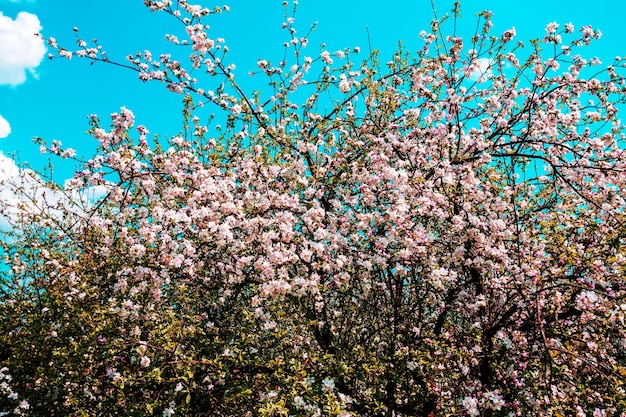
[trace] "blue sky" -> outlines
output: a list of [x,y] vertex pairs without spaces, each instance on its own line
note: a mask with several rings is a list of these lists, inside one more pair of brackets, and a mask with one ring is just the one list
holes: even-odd
[[[171,46],[163,41],[165,33],[181,33],[182,26],[163,13],[150,13],[141,0],[0,0],[0,138],[0,151],[6,156],[0,159],[0,172],[13,162],[5,157],[19,151],[19,158],[38,170],[47,164],[31,138],[38,136],[49,142],[56,139],[77,150],[78,155],[90,156],[95,150],[96,142],[84,133],[88,128],[86,116],[95,113],[104,121],[124,105],[135,112],[138,123],[146,125],[151,132],[166,136],[176,136],[181,126],[180,107],[181,97],[168,92],[158,83],[141,83],[134,72],[110,65],[99,64],[91,65],[86,60],[48,60],[44,45],[30,34],[38,30],[46,37],[54,36],[62,46],[74,47],[73,27],[77,26],[83,39],[97,38],[112,59],[122,60],[127,54],[149,49],[156,55],[171,51]],[[379,49],[384,59],[391,55],[401,38],[410,51],[420,48],[419,31],[427,28],[433,12],[429,0],[300,0],[295,22],[300,34],[304,34],[313,21],[319,22],[306,51],[313,56],[319,52],[319,44],[325,42],[329,51],[358,46],[366,53],[368,45],[366,25],[374,48]],[[607,63],[617,55],[626,56],[626,35],[622,29],[626,3],[610,0],[597,0],[592,3],[567,0],[527,0],[522,2],[505,0],[462,1],[461,31],[470,35],[476,24],[476,14],[485,8],[494,12],[495,33],[500,33],[514,25],[520,40],[542,37],[547,23],[556,21],[562,24],[571,22],[578,28],[585,24],[603,31],[603,39],[586,50],[590,57],[597,55]],[[231,13],[212,16],[208,21],[211,36],[225,38],[240,78],[245,78],[248,71],[254,69],[259,58],[282,56],[282,43],[288,39],[280,28],[283,18],[282,0],[233,0],[228,3]],[[74,164],[53,159],[56,167],[55,178],[60,182],[72,174]],[[437,0],[438,13],[443,14],[451,8],[453,1]],[[207,8],[219,5],[205,0],[196,0]]]

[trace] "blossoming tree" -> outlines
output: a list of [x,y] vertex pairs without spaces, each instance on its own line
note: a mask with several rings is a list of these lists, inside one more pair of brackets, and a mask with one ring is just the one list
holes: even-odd
[[[544,36],[522,50],[514,29],[493,35],[490,12],[481,13],[479,29],[471,40],[446,32],[446,19],[459,19],[460,5],[421,34],[424,48],[413,54],[401,50],[381,65],[375,52],[361,63],[356,48],[307,54],[307,37],[297,38],[293,15],[286,14],[287,56],[281,63],[259,60],[257,77],[267,77],[269,92],[249,94],[241,87],[223,41],[209,32],[205,23],[224,8],[206,9],[180,1],[145,1],[147,8],[171,15],[185,27],[188,39],[167,38],[190,49],[189,63],[146,51],[115,63],[136,71],[142,81],[159,82],[183,97],[184,131],[166,142],[153,139],[127,108],[113,114],[110,129],[92,116],[90,133],[99,143],[99,149],[62,188],[26,171],[4,181],[16,198],[3,202],[3,214],[13,227],[3,245],[8,270],[2,278],[0,346],[0,410],[15,414],[94,415],[404,416],[553,415],[626,416],[626,258],[624,253],[626,162],[619,110],[626,93],[621,60],[607,67],[578,53],[601,34],[595,28],[549,25]],[[50,39],[59,56],[111,62],[101,48],[78,39],[78,49],[69,51]],[[73,150],[41,142],[42,149],[65,158],[75,158]],[[204,112],[209,108],[224,119],[220,128]],[[90,198],[96,189],[104,196]]]

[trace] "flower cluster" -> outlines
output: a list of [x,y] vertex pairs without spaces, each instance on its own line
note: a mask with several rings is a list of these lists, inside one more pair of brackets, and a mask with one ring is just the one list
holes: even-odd
[[[112,114],[109,128],[92,115],[90,133],[99,144],[97,155],[84,162],[62,189],[41,180],[36,188],[14,187],[23,203],[0,206],[12,221],[13,233],[2,245],[8,269],[0,299],[0,357],[17,377],[12,381],[33,413],[68,415],[300,415],[304,416],[411,415],[625,415],[626,220],[624,130],[617,111],[626,98],[626,82],[620,60],[600,72],[576,52],[600,34],[595,29],[549,24],[545,40],[568,47],[544,57],[537,42],[528,58],[518,57],[514,28],[492,37],[491,13],[481,13],[482,29],[471,40],[442,36],[446,21],[435,19],[416,57],[399,50],[382,70],[375,55],[358,64],[352,62],[356,48],[332,54],[323,47],[317,59],[300,56],[307,42],[297,36],[292,15],[285,14],[286,49],[293,52],[292,62],[259,59],[257,74],[268,79],[269,93],[245,94],[232,65],[223,61],[224,43],[210,36],[204,20],[216,13],[183,2],[145,1],[148,8],[170,14],[185,27],[189,40],[168,39],[190,49],[189,67],[165,53],[155,60],[148,51],[130,57],[130,66],[143,80],[165,82],[172,91],[183,94],[184,134],[150,143],[150,134],[128,108]],[[220,87],[204,90],[192,74],[203,67]],[[224,118],[203,124],[201,102],[205,102]],[[74,159],[74,153],[55,142],[45,150]],[[38,198],[42,189],[55,194],[54,204]],[[101,60],[98,55],[74,53],[82,58]],[[98,198],[79,197],[99,189]]]
[[3,367],[0,371],[0,394],[4,397],[0,402],[4,406],[8,405],[9,402],[13,402],[17,404],[12,410],[4,410],[0,409],[0,416],[11,415],[24,415],[30,407],[27,400],[19,400],[19,394],[12,389],[11,384],[13,377],[8,373],[9,369],[7,367]]

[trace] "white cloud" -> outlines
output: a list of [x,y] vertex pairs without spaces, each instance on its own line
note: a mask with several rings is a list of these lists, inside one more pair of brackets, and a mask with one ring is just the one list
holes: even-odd
[[26,81],[26,71],[33,71],[41,62],[45,54],[46,50],[43,39],[34,35],[42,29],[40,22],[37,16],[33,14],[25,12],[20,12],[14,21],[10,17],[4,16],[0,11],[0,84],[18,85]]
[[33,171],[19,167],[12,158],[6,156],[0,151],[0,232],[9,230],[17,223],[27,222],[34,216],[56,214],[63,208],[63,196],[57,189],[51,188]]
[[0,228],[0,232],[9,230],[11,228],[9,218],[15,213],[14,209],[9,208],[9,205],[13,206],[16,202],[14,198],[14,194],[9,191],[7,184],[19,175],[19,170],[13,159],[4,156],[2,152],[0,152]]
[[[1,115],[0,116],[0,139],[5,138],[11,133],[11,127],[8,121]],[[0,159],[2,157],[1,153],[0,155]]]
[[84,198],[86,198],[88,202],[92,203],[102,199],[108,196],[111,191],[111,186],[99,185],[97,186],[89,187],[83,191]]
[[21,226],[46,219],[54,219],[54,221],[61,221],[66,220],[73,225],[77,217],[81,217],[93,209],[98,201],[107,197],[113,185],[109,184],[99,186],[75,189],[70,186],[71,181],[67,181],[63,187],[59,187],[46,181],[34,171],[18,166],[12,158],[5,156],[0,150],[0,240],[4,237],[2,233],[17,229],[19,231]]
[[476,81],[480,83],[485,81],[493,76],[492,67],[494,60],[489,58],[474,58],[468,67],[469,77],[471,80]]
[[0,183],[9,180],[14,177],[18,175],[19,170],[13,159],[7,157],[0,151]]

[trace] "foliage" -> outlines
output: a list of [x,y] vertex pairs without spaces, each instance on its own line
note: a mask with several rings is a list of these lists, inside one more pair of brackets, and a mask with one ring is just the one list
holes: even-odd
[[[8,264],[0,304],[0,375],[14,375],[0,402],[1,411],[52,415],[375,416],[626,415],[626,300],[623,190],[626,185],[623,127],[617,115],[626,93],[621,62],[593,72],[599,61],[583,59],[577,51],[601,35],[598,30],[550,24],[543,39],[532,41],[529,50],[515,40],[515,29],[492,35],[490,12],[481,13],[477,34],[468,41],[443,32],[461,15],[458,3],[449,17],[434,18],[430,31],[420,33],[425,47],[413,55],[401,48],[388,63],[380,64],[376,52],[363,62],[357,61],[358,48],[306,57],[307,38],[296,38],[293,16],[286,12],[287,51],[294,52],[276,65],[261,59],[256,76],[267,76],[270,97],[241,89],[222,40],[210,37],[205,21],[224,8],[209,10],[179,2],[145,0],[147,8],[171,15],[185,26],[188,40],[168,37],[173,43],[191,48],[190,68],[166,54],[155,60],[148,51],[130,57],[126,65],[146,81],[159,81],[184,96],[182,135],[153,143],[128,108],[114,114],[109,130],[93,115],[90,133],[99,143],[99,150],[62,189],[24,171],[5,185],[21,196],[21,204],[5,203],[3,211],[14,227],[3,245]],[[78,36],[78,49],[71,52],[48,40],[60,55],[113,63],[98,46],[91,47]],[[40,143],[49,153],[75,159],[73,150]],[[220,113],[213,120],[201,103]],[[219,86],[212,91],[200,88],[202,82]],[[101,198],[87,198],[102,189]]]

